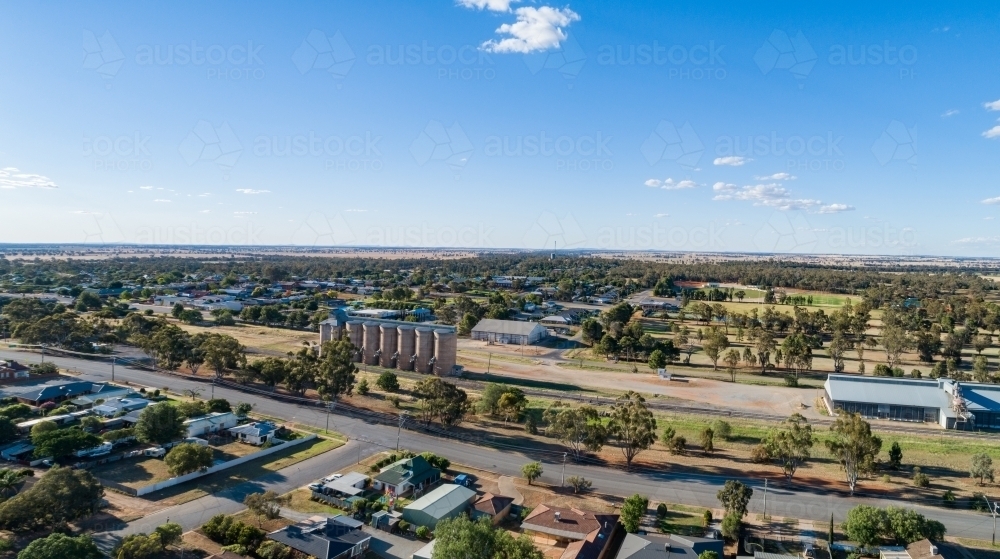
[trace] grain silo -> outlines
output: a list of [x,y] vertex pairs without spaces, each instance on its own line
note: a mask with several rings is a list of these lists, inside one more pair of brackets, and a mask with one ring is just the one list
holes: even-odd
[[330,341],[337,341],[342,335],[342,324],[334,319],[329,319],[320,323],[319,327],[320,329],[320,345]]
[[437,330],[434,332],[435,344],[434,352],[435,358],[433,373],[439,376],[450,375],[456,363],[457,343],[457,335],[454,331],[448,330]]
[[397,356],[397,327],[393,324],[382,324],[380,327],[381,334],[380,345],[381,352],[379,362],[382,367],[391,368],[393,365],[393,360]]
[[347,328],[347,336],[354,347],[356,352],[354,360],[356,362],[361,362],[361,356],[360,351],[364,344],[363,339],[363,323],[360,321],[348,321],[346,326]]
[[416,352],[415,371],[426,374],[430,372],[430,362],[433,357],[434,343],[434,331],[429,328],[416,328]]
[[397,327],[398,337],[398,356],[396,364],[398,369],[407,371],[413,370],[415,350],[415,330],[414,326],[402,325]]
[[364,363],[370,365],[378,364],[378,352],[381,333],[379,322],[365,322],[363,326],[364,336]]

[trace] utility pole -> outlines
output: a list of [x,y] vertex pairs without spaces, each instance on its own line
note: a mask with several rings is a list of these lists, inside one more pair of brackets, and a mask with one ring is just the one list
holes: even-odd
[[565,487],[565,470],[566,464],[567,454],[565,451],[563,455],[563,459],[562,476],[561,487]]
[[113,383],[115,379],[115,367],[116,357],[112,357],[112,364],[111,379]]
[[488,365],[486,374],[489,375],[490,370],[491,360],[492,352],[488,353]]
[[765,523],[767,522],[766,507],[767,490],[768,484],[768,480],[769,479],[765,478],[765,483],[763,501],[763,518]]
[[401,428],[403,427],[408,418],[407,414],[404,412],[399,414],[398,421],[397,440],[396,451],[399,452],[400,442]]
[[990,503],[989,499],[983,494],[983,499],[985,500],[988,507],[992,515],[993,519],[993,526],[992,545],[995,545],[996,527],[997,516],[998,512],[998,508],[1000,508],[1000,503]]
[[327,409],[326,424],[325,433],[328,434],[329,429],[329,425],[330,415],[335,406],[335,401],[327,401]]

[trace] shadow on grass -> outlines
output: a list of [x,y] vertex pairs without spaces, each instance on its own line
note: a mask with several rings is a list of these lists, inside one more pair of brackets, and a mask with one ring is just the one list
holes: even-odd
[[519,386],[557,391],[574,392],[596,392],[596,391],[571,384],[525,379],[510,377],[493,375],[484,373],[472,373],[466,372],[464,376],[465,380],[470,380],[482,382],[492,382],[515,386]]

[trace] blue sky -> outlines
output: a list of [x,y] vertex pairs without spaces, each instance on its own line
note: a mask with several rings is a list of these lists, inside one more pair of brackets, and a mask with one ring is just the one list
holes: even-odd
[[752,9],[744,3],[429,1],[418,2],[174,3],[0,4],[0,242],[49,242],[440,246],[896,254],[998,255],[1000,235],[1000,6],[988,3],[947,6],[783,3]]

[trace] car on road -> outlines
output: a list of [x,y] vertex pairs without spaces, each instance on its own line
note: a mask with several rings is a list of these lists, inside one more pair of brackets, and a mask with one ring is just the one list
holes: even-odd
[[336,473],[338,474],[333,474],[329,476],[322,478],[322,481],[328,483],[334,481],[343,477],[343,474],[342,474]]

